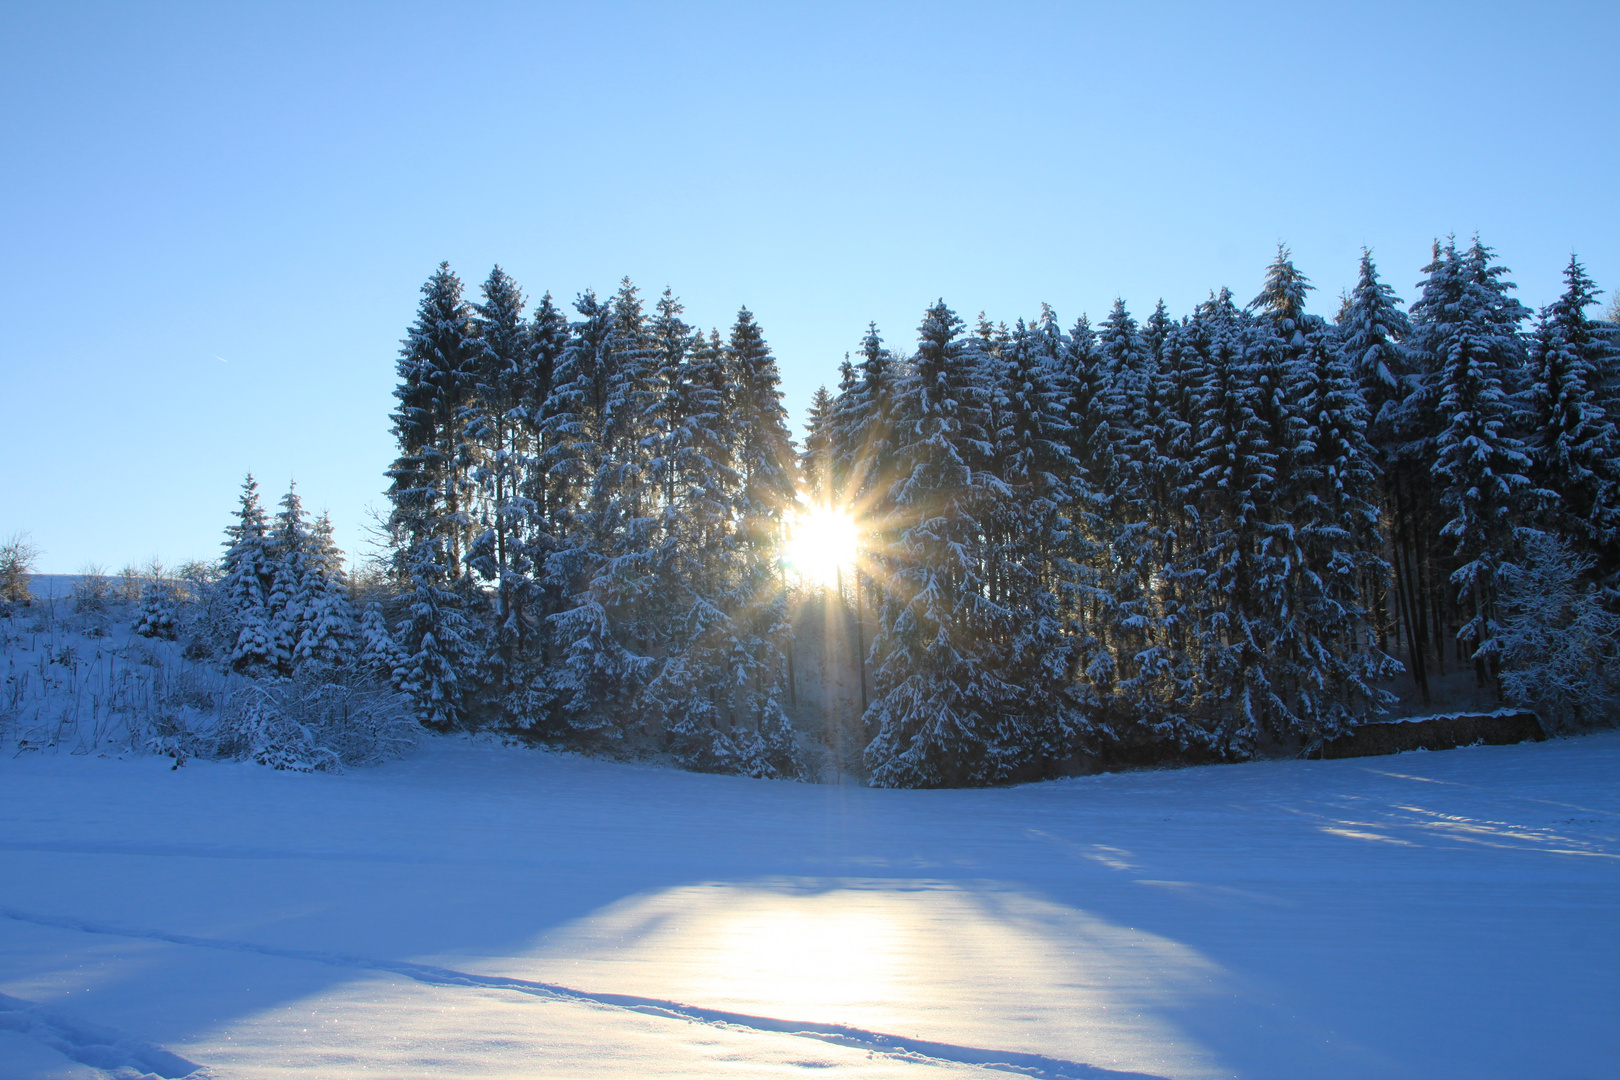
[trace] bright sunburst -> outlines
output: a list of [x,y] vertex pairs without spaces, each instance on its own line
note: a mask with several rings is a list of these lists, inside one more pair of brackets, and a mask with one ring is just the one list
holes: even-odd
[[835,585],[840,568],[852,566],[855,560],[857,547],[857,532],[854,521],[847,513],[826,506],[813,506],[802,509],[790,524],[785,555],[786,565],[804,582],[827,586]]

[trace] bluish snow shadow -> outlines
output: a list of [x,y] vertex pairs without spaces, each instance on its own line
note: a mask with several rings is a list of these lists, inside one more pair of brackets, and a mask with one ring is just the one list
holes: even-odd
[[86,1021],[36,1003],[0,993],[0,1030],[14,1031],[42,1043],[73,1061],[111,1073],[120,1079],[139,1080],[150,1077],[172,1080],[199,1075],[202,1067],[164,1049],[147,1044],[115,1029]]

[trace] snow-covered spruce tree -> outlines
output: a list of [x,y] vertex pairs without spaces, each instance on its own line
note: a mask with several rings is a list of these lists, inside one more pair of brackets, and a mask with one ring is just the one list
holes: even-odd
[[995,546],[988,558],[991,595],[1014,616],[997,663],[1012,694],[995,716],[983,773],[989,781],[1057,775],[1064,761],[1078,750],[1096,749],[1074,676],[1081,657],[1064,616],[1074,600],[1069,591],[1077,575],[1074,514],[1092,512],[1094,499],[1071,455],[1065,400],[1057,385],[1062,370],[1054,353],[1062,347],[1020,319],[1009,335],[996,366],[999,422],[993,434],[996,468],[1004,488],[989,504],[990,536]]
[[1607,576],[1620,565],[1620,440],[1598,401],[1594,386],[1600,379],[1602,343],[1584,312],[1597,299],[1598,291],[1574,256],[1564,272],[1566,288],[1561,298],[1541,311],[1529,351],[1530,386],[1528,422],[1525,426],[1531,436],[1532,480],[1545,507],[1546,524],[1601,560],[1601,572]]
[[526,604],[532,587],[521,552],[527,524],[535,505],[521,491],[533,452],[534,416],[525,406],[532,398],[534,355],[523,310],[526,302],[517,284],[496,265],[482,287],[483,303],[476,305],[470,327],[476,383],[475,392],[462,409],[459,421],[477,451],[470,468],[477,532],[468,552],[468,564],[481,580],[494,586],[490,616],[492,649],[483,660],[483,680],[503,702],[514,686],[521,644],[528,636]]
[[742,480],[731,464],[735,443],[730,402],[733,390],[718,336],[693,333],[667,390],[671,400],[662,411],[669,423],[657,442],[657,473],[667,493],[658,566],[668,614],[669,639],[664,658],[642,695],[642,707],[650,724],[663,732],[670,754],[685,767],[705,771],[737,772],[744,759],[731,735],[736,726],[731,661],[736,635],[727,603],[738,567],[735,515]]
[[[1148,605],[1152,613],[1151,638],[1135,657],[1135,683],[1126,689],[1131,704],[1129,727],[1114,733],[1117,739],[1180,746],[1182,730],[1198,723],[1191,718],[1199,696],[1196,632],[1201,603],[1200,518],[1196,508],[1198,488],[1194,452],[1199,440],[1198,392],[1204,376],[1199,351],[1188,329],[1174,324],[1155,326],[1156,361],[1146,397],[1145,426],[1141,438],[1145,452],[1141,474],[1148,531],[1153,547]],[[1164,314],[1161,302],[1154,321]]]
[[468,308],[462,298],[462,283],[443,263],[423,287],[417,318],[408,332],[398,362],[397,407],[392,418],[400,452],[388,473],[392,481],[388,494],[393,506],[389,522],[395,546],[395,572],[410,594],[409,615],[398,627],[398,641],[409,657],[399,684],[411,696],[422,723],[443,730],[467,724],[460,672],[477,659],[465,613],[465,563],[469,521],[464,503],[470,487],[462,427],[456,422],[477,384]]
[[1365,410],[1357,390],[1349,384],[1331,328],[1319,317],[1306,313],[1309,280],[1293,265],[1286,247],[1279,246],[1277,258],[1268,270],[1264,289],[1249,305],[1258,316],[1249,347],[1258,394],[1256,410],[1276,459],[1276,479],[1261,516],[1276,524],[1264,544],[1265,565],[1282,576],[1264,590],[1273,603],[1270,658],[1273,688],[1288,710],[1272,717],[1273,735],[1311,739],[1339,733],[1364,705],[1383,699],[1366,682],[1395,672],[1380,658],[1363,665],[1357,635],[1363,630],[1362,585],[1383,566],[1369,544],[1376,545],[1375,491],[1368,486],[1374,473],[1365,438]]
[[1157,302],[1153,313],[1142,326],[1142,338],[1156,364],[1162,362],[1168,342],[1176,329],[1176,322],[1169,314],[1165,303],[1161,297]]
[[1294,501],[1294,492],[1290,492],[1293,460],[1305,423],[1295,410],[1296,382],[1311,339],[1326,333],[1324,320],[1306,313],[1307,293],[1314,290],[1307,277],[1293,265],[1287,247],[1279,245],[1277,257],[1268,269],[1263,290],[1248,304],[1259,320],[1252,329],[1249,354],[1259,395],[1256,404],[1257,415],[1266,428],[1268,440],[1278,455],[1280,516],[1285,516]]
[[409,564],[410,583],[408,615],[399,625],[397,639],[406,655],[398,682],[399,688],[410,696],[419,719],[425,726],[443,731],[467,725],[471,720],[465,709],[461,671],[466,671],[477,661],[472,636],[450,568],[454,565],[446,539],[429,535],[411,549]]
[[1365,406],[1342,350],[1327,332],[1312,333],[1300,365],[1298,413],[1305,427],[1293,458],[1295,503],[1291,514],[1298,560],[1289,569],[1284,625],[1276,639],[1290,678],[1285,693],[1290,705],[1293,731],[1309,743],[1336,736],[1394,702],[1393,696],[1374,684],[1398,675],[1400,667],[1371,641],[1362,600],[1369,582],[1381,589],[1390,572],[1381,557],[1377,473],[1368,441]]
[[791,664],[792,632],[780,555],[785,520],[797,501],[796,459],[779,388],[780,377],[776,362],[752,313],[744,306],[732,328],[723,357],[734,384],[733,415],[736,466],[740,484],[735,510],[738,545],[737,573],[726,605],[737,633],[728,665],[735,688],[732,740],[738,751],[740,770],[756,775],[796,776],[803,770],[785,706],[793,695]]
[[[1380,501],[1394,517],[1402,510],[1397,496],[1398,462],[1395,453],[1400,408],[1414,368],[1404,343],[1411,333],[1411,325],[1392,288],[1379,280],[1370,250],[1363,249],[1356,286],[1347,294],[1336,323],[1337,335],[1353,381],[1366,405],[1368,445],[1380,474]],[[1407,661],[1421,687],[1425,682],[1416,637],[1401,628],[1401,620],[1391,618],[1390,611],[1404,612],[1405,582],[1395,585],[1392,575],[1370,577],[1363,582],[1365,606],[1369,608],[1380,650],[1385,648],[1391,631],[1407,642]],[[1406,532],[1399,521],[1388,540],[1390,553],[1398,562],[1408,556],[1401,542]]]
[[611,304],[603,305],[588,291],[575,302],[582,319],[575,324],[558,370],[545,428],[555,439],[548,456],[571,490],[566,539],[547,561],[547,571],[563,598],[561,610],[550,619],[558,657],[550,681],[570,737],[603,748],[625,746],[627,737],[642,731],[638,697],[653,664],[639,637],[657,632],[641,616],[639,604],[655,586],[639,573],[649,545],[651,520],[639,515],[645,477],[639,418],[644,409],[643,391],[652,363],[640,302],[628,281]]
[[553,469],[559,435],[548,423],[556,374],[569,341],[569,323],[547,292],[536,306],[529,327],[530,354],[517,428],[525,437],[517,498],[527,509],[519,550],[512,564],[526,585],[517,626],[521,684],[507,696],[506,710],[508,722],[525,729],[550,728],[556,699],[550,688],[549,673],[554,654],[551,617],[563,609],[565,597],[558,581],[547,571],[547,560],[563,547],[570,528],[572,472]]
[[1094,616],[1116,665],[1114,693],[1127,711],[1136,712],[1135,696],[1145,691],[1137,661],[1140,654],[1149,647],[1153,636],[1150,591],[1156,546],[1149,526],[1145,474],[1150,462],[1145,441],[1147,395],[1154,361],[1123,301],[1117,298],[1108,316],[1097,329],[1097,345],[1103,391],[1092,407],[1099,415],[1092,431],[1106,430],[1109,443],[1105,457],[1092,463],[1099,496],[1103,499],[1096,598],[1101,602]]
[[359,631],[361,644],[358,662],[362,674],[397,689],[408,674],[409,656],[398,644],[389,628],[380,603],[374,602],[368,604],[361,618]]
[[663,518],[657,531],[659,546],[667,540],[668,509],[676,500],[682,477],[681,443],[676,434],[693,406],[687,361],[689,351],[695,346],[695,331],[684,319],[684,307],[667,286],[657,303],[648,328],[652,373],[641,420],[648,481],[652,489],[652,501]]
[[162,578],[156,578],[143,585],[141,601],[131,628],[135,634],[145,637],[167,640],[174,640],[176,636],[178,616],[178,602],[172,582]]
[[226,530],[225,552],[221,564],[220,587],[226,599],[225,627],[231,639],[226,645],[228,665],[234,670],[253,674],[274,669],[267,605],[275,574],[275,558],[266,517],[259,500],[257,483],[250,473],[243,483],[236,520]]
[[270,537],[274,561],[273,579],[266,605],[266,620],[269,631],[274,671],[283,676],[292,674],[297,644],[304,632],[307,619],[304,603],[307,593],[306,580],[310,573],[311,536],[295,483],[290,485],[275,519]]
[[1384,413],[1390,406],[1399,402],[1404,393],[1403,379],[1410,371],[1410,361],[1403,343],[1411,331],[1410,323],[1391,287],[1379,280],[1370,250],[1363,248],[1357,284],[1350,293],[1337,324],[1340,344],[1350,368],[1350,375],[1361,392],[1369,414],[1370,435],[1374,445],[1389,432],[1394,421]]
[[885,555],[888,572],[879,632],[872,654],[880,660],[866,722],[878,732],[866,752],[874,784],[881,786],[945,786],[990,782],[999,772],[994,760],[995,718],[1014,693],[999,671],[1000,643],[1006,639],[1011,613],[989,600],[983,578],[984,502],[1000,495],[1001,481],[974,468],[985,442],[979,374],[963,356],[960,319],[941,301],[929,309],[920,328],[914,380],[907,385],[906,420],[896,436],[897,477],[888,527],[894,539]]
[[833,466],[834,453],[832,435],[834,404],[832,396],[825,386],[820,386],[813,397],[808,417],[804,447],[800,454],[800,468],[805,478],[811,505],[825,506],[834,504],[836,491]]
[[875,324],[870,325],[860,344],[853,385],[836,402],[832,426],[835,455],[835,474],[841,478],[846,500],[851,504],[862,532],[876,524],[886,512],[886,500],[894,478],[897,412],[902,374],[892,352],[886,348]]
[[1607,609],[1597,585],[1589,580],[1594,560],[1559,537],[1532,530],[1520,530],[1521,560],[1504,571],[1500,584],[1501,623],[1498,631],[1503,696],[1513,703],[1534,709],[1548,727],[1564,730],[1614,718],[1620,701],[1620,618]]
[[1449,517],[1440,506],[1441,481],[1435,474],[1436,444],[1446,420],[1441,411],[1445,344],[1460,311],[1465,280],[1462,257],[1450,239],[1443,245],[1436,241],[1411,311],[1411,331],[1404,345],[1410,373],[1403,380],[1403,397],[1380,412],[1389,424],[1373,428],[1384,471],[1386,502],[1391,522],[1395,596],[1399,619],[1408,643],[1408,662],[1425,702],[1429,697],[1428,677],[1431,670],[1443,675],[1449,658],[1457,647],[1451,628],[1456,622],[1455,592],[1447,581],[1456,564],[1450,553],[1453,546],[1438,531]]
[[[1115,574],[1111,559],[1109,516],[1122,480],[1114,430],[1117,419],[1107,366],[1088,318],[1082,314],[1056,350],[1054,386],[1063,403],[1069,454],[1079,475],[1084,476],[1090,504],[1071,508],[1073,530],[1070,551],[1075,570],[1066,607],[1069,633],[1080,653],[1080,680],[1093,705],[1104,706],[1113,700],[1118,672],[1111,642],[1116,606],[1111,584]],[[1100,721],[1109,722],[1106,707]],[[1050,331],[1042,335],[1051,343]]]
[[1303,354],[1309,336],[1321,328],[1322,322],[1319,318],[1307,315],[1305,310],[1308,292],[1315,290],[1307,277],[1293,265],[1288,247],[1279,244],[1276,258],[1268,268],[1262,290],[1249,304],[1249,308],[1268,321],[1286,347],[1291,359]]
[[326,675],[349,668],[359,658],[363,644],[343,562],[343,554],[334,541],[332,521],[324,512],[309,531],[302,579],[295,599],[301,614],[299,635],[291,652],[294,671]]
[[1521,441],[1511,433],[1512,409],[1503,385],[1505,369],[1519,363],[1518,323],[1527,315],[1521,303],[1507,295],[1506,268],[1492,264],[1491,252],[1476,239],[1462,260],[1462,286],[1456,307],[1437,329],[1442,333],[1435,345],[1442,360],[1440,414],[1446,421],[1436,440],[1435,472],[1442,485],[1441,505],[1449,517],[1439,534],[1452,543],[1457,566],[1450,576],[1465,621],[1456,635],[1474,664],[1479,685],[1486,686],[1498,669],[1498,578],[1510,561],[1514,530],[1529,481],[1530,460]]
[[1269,653],[1284,575],[1267,548],[1278,529],[1267,513],[1277,481],[1277,457],[1256,407],[1260,395],[1249,354],[1254,328],[1233,306],[1225,289],[1198,311],[1208,342],[1204,381],[1199,398],[1201,439],[1196,449],[1195,468],[1201,484],[1200,512],[1205,532],[1200,558],[1203,575],[1198,652],[1202,663],[1208,727],[1201,731],[1189,726],[1178,732],[1184,749],[1204,748],[1231,758],[1251,755],[1256,742],[1287,708],[1273,686]]
[[890,498],[895,483],[897,429],[902,421],[900,412],[906,379],[905,366],[884,344],[875,324],[870,324],[860,344],[853,382],[836,400],[833,420],[834,472],[844,502],[853,517],[860,546],[856,559],[853,583],[856,603],[857,663],[860,673],[863,706],[867,699],[865,615],[876,608],[885,576],[881,571],[882,554],[891,538],[882,532],[891,508]]
[[420,540],[432,535],[442,540],[450,579],[458,582],[464,574],[464,558],[472,530],[466,501],[472,487],[462,411],[477,390],[477,351],[470,324],[472,312],[464,300],[461,280],[443,263],[423,286],[417,317],[408,332],[397,364],[400,382],[394,393],[399,403],[392,417],[400,452],[388,474],[393,482],[389,494],[394,507],[390,525],[400,534],[399,569],[408,576],[409,551]]
[[825,423],[826,435],[831,463],[829,474],[835,500],[842,504],[848,486],[849,477],[848,466],[854,455],[854,442],[848,415],[846,411],[859,383],[855,367],[848,352],[840,363],[838,388],[833,397],[830,414]]

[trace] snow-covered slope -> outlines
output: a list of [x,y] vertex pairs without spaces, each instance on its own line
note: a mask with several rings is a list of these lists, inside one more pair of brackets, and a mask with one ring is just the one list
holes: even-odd
[[433,740],[407,761],[337,776],[282,774],[251,765],[28,755],[0,764],[0,1077],[358,1077],[897,1076],[1500,1078],[1615,1076],[1620,1037],[1620,734],[1538,744],[1344,761],[1267,763],[1095,777],[995,791],[884,791],[703,776],[453,740]]

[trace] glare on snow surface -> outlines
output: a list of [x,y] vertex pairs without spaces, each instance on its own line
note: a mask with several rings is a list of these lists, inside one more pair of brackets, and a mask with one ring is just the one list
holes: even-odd
[[700,775],[442,737],[406,760],[335,776],[285,773],[245,764],[0,753],[0,1077],[87,1080],[111,1074],[236,1078],[487,1077],[984,1077],[1333,1080],[1612,1076],[1620,1042],[1620,732],[1544,743],[1341,761],[1285,761],[1108,775],[996,790],[893,791]]

